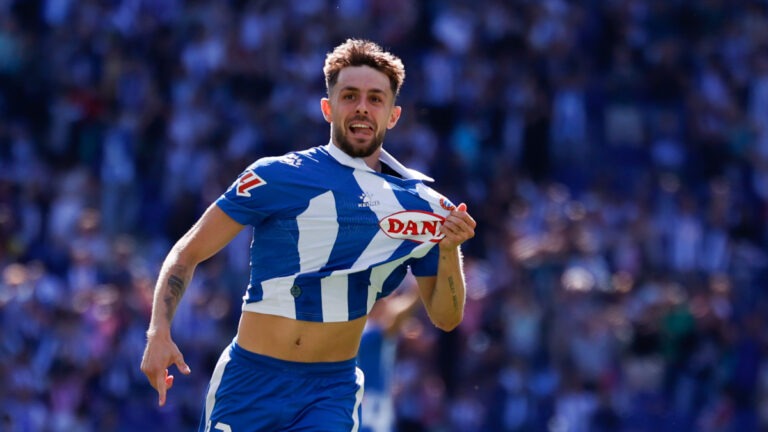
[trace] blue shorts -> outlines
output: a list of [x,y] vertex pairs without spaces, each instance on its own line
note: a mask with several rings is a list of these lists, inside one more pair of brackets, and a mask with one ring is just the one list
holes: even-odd
[[276,431],[336,432],[358,431],[363,391],[363,374],[356,366],[355,358],[343,362],[312,363],[290,362],[254,353],[241,348],[234,341],[222,354],[214,370],[208,389],[204,410],[198,432],[229,431],[233,432]]

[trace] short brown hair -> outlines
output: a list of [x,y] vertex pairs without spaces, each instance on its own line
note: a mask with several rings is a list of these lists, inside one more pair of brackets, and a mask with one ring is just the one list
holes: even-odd
[[369,66],[385,74],[389,79],[394,96],[397,97],[405,77],[405,68],[400,58],[386,51],[379,45],[369,40],[355,39],[348,39],[327,54],[323,70],[328,94],[330,94],[332,87],[336,84],[340,71],[344,68],[352,66]]

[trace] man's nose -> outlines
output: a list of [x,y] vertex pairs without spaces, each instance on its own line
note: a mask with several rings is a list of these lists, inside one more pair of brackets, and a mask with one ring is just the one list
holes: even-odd
[[366,114],[368,113],[367,105],[365,100],[361,99],[356,108],[356,112]]

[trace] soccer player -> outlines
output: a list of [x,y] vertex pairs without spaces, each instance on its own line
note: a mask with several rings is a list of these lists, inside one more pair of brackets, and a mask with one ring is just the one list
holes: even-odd
[[371,41],[349,39],[326,56],[324,71],[328,95],[320,100],[322,114],[331,127],[330,143],[279,157],[262,158],[249,166],[171,249],[159,273],[141,368],[158,395],[162,407],[175,378],[167,370],[173,364],[185,375],[191,372],[170,333],[174,312],[198,264],[218,252],[247,225],[252,227],[250,282],[246,290],[236,337],[222,354],[211,377],[199,431],[358,431],[364,377],[354,363],[367,315],[376,300],[386,296],[399,285],[409,270],[416,277],[419,295],[434,325],[448,332],[463,319],[465,292],[460,245],[474,236],[475,222],[462,203],[458,207],[423,183],[432,179],[403,166],[382,148],[385,132],[397,124],[402,109],[394,103],[406,73],[401,60]]

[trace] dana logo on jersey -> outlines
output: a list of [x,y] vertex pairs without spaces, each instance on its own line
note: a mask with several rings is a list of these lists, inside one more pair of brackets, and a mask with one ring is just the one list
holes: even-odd
[[397,239],[405,239],[414,241],[419,243],[430,242],[438,242],[445,236],[440,232],[440,228],[445,219],[441,216],[433,213],[421,211],[401,211],[385,217],[379,221],[379,227],[387,236]]

